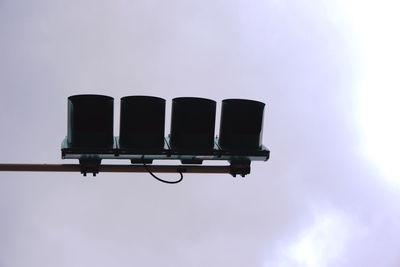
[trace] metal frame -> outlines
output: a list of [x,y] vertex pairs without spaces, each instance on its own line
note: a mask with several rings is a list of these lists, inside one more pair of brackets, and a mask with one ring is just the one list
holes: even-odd
[[[124,148],[119,146],[119,138],[114,136],[114,142],[112,147],[108,148],[72,147],[69,145],[66,137],[62,142],[61,149],[63,159],[78,159],[81,173],[85,175],[90,172],[94,175],[105,170],[103,166],[107,165],[101,165],[101,160],[106,159],[130,160],[132,164],[152,164],[153,160],[180,160],[183,165],[179,165],[171,168],[170,166],[159,166],[149,165],[151,172],[164,172],[165,169],[169,172],[187,172],[210,173],[229,173],[233,176],[240,175],[243,177],[250,173],[250,167],[251,161],[268,161],[270,152],[266,147],[262,146],[259,150],[245,151],[230,151],[222,149],[218,144],[218,138],[215,138],[214,149],[207,151],[200,151],[196,150],[188,151],[178,151],[173,149],[169,143],[169,137],[165,138],[164,148],[156,150],[143,150]],[[185,164],[202,164],[204,160],[212,160],[227,161],[231,164],[227,166],[189,166]],[[143,165],[133,165],[132,169],[140,170],[142,171],[146,169]],[[118,165],[109,165],[106,169],[111,168]]]
[[232,161],[268,161],[270,152],[264,145],[261,149],[254,151],[227,151],[218,146],[218,138],[215,138],[214,148],[210,151],[175,151],[169,144],[169,139],[165,137],[165,144],[163,149],[157,150],[139,151],[136,149],[131,149],[121,148],[119,145],[119,138],[115,136],[113,147],[111,148],[78,148],[69,146],[67,138],[64,139],[61,146],[62,159],[126,159],[131,160],[132,163],[141,163],[145,160],[150,163],[154,160],[179,160],[184,164],[201,164],[203,160],[223,160],[231,162]]
[[[118,137],[115,138],[113,147],[108,149],[88,148],[74,148],[69,146],[66,137],[63,141],[61,149],[63,159],[78,159],[80,164],[30,164],[0,163],[0,171],[7,172],[81,172],[85,177],[87,173],[93,173],[93,176],[100,172],[112,172],[119,173],[123,172],[140,173],[144,173],[150,171],[156,173],[195,173],[220,174],[225,173],[233,176],[240,175],[243,177],[250,173],[250,167],[251,161],[268,161],[270,151],[263,146],[260,150],[248,152],[244,151],[238,152],[225,151],[218,146],[218,139],[215,140],[215,148],[211,151],[189,151],[187,152],[175,151],[169,146],[169,140],[165,138],[165,147],[159,151],[137,151],[124,149],[118,147]],[[127,159],[131,161],[132,165],[119,165],[101,164],[101,159]],[[180,160],[183,165],[152,165],[152,160]],[[201,165],[204,160],[223,160],[228,161],[230,165],[215,166],[205,165]]]

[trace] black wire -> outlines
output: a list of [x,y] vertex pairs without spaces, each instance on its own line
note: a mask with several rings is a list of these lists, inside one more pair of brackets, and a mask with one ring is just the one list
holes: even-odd
[[164,183],[171,184],[176,184],[182,181],[183,179],[183,175],[181,171],[177,171],[180,175],[180,179],[175,181],[172,181],[164,180],[160,178],[153,174],[143,160],[143,165],[150,175],[159,181]]

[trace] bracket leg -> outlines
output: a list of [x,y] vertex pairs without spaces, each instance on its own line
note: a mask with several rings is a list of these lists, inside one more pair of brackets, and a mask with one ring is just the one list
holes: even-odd
[[85,175],[86,177],[87,173],[92,173],[94,177],[99,172],[101,161],[101,159],[79,159],[80,166],[80,170],[84,177]]
[[231,163],[230,167],[230,174],[234,177],[236,177],[236,175],[240,175],[243,177],[245,177],[245,175],[250,174],[250,167],[251,161],[249,160],[245,160],[235,161],[233,160],[229,162]]

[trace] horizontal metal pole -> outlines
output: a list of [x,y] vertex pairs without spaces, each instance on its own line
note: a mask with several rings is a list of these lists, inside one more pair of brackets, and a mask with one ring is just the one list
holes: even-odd
[[[0,164],[0,171],[19,172],[81,172],[80,164]],[[229,165],[221,166],[209,166],[201,165],[197,166],[189,165],[147,165],[148,169],[152,172],[159,173],[174,173],[178,172],[187,173],[230,173],[231,168]],[[100,165],[99,172],[147,172],[146,168],[142,165]]]

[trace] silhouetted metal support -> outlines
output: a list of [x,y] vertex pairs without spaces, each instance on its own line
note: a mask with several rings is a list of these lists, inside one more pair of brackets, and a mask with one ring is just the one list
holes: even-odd
[[[0,164],[0,171],[25,172],[82,172],[81,165],[77,164]],[[159,173],[175,173],[179,172],[186,173],[231,173],[231,165],[221,166],[208,166],[174,165],[149,165],[147,166],[152,172]],[[147,172],[146,168],[142,165],[113,165],[101,164],[98,169],[99,172],[133,172],[138,173],[143,172]],[[92,172],[91,170],[87,170],[88,173]]]

